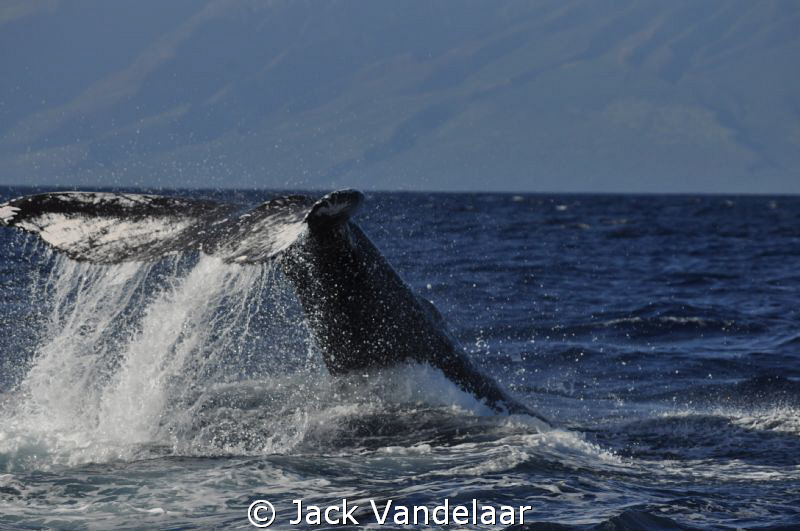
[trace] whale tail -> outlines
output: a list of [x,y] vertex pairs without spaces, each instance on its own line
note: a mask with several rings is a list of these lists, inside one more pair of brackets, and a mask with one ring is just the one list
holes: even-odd
[[411,360],[430,363],[465,390],[478,396],[499,411],[534,413],[510,398],[496,382],[474,367],[448,334],[441,315],[427,302],[416,296],[354,222],[347,222],[363,201],[363,194],[354,190],[339,190],[314,201],[306,196],[294,195],[277,198],[249,210],[238,205],[178,197],[98,192],[56,192],[22,197],[0,205],[0,225],[12,226],[37,235],[46,243],[76,260],[104,264],[132,261],[152,261],[173,253],[192,251],[218,256],[228,263],[260,263],[276,258],[291,247],[297,252],[286,253],[280,264],[285,275],[292,283],[323,353],[324,362],[333,375]]
[[198,251],[222,257],[228,263],[254,263],[267,261],[279,255],[308,230],[321,230],[346,222],[363,201],[363,194],[354,190],[341,190],[327,195],[315,201],[305,196],[293,195],[273,199],[250,210],[237,205],[206,200],[138,194],[98,192],[59,192],[24,196],[0,205],[0,225],[15,227],[39,236],[44,242],[75,260],[104,264],[110,264],[128,261],[152,261],[172,253]]

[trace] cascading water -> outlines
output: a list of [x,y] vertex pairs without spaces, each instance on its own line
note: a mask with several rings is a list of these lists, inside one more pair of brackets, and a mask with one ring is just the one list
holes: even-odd
[[256,379],[281,372],[280,357],[309,358],[301,353],[312,347],[303,331],[302,317],[290,307],[292,299],[280,295],[287,289],[271,266],[230,266],[205,255],[196,261],[174,258],[155,265],[133,263],[105,266],[80,263],[56,256],[47,279],[36,288],[33,300],[49,307],[34,360],[15,393],[14,407],[4,412],[6,446],[16,436],[47,449],[53,461],[75,462],[129,457],[145,444],[178,445],[175,435],[187,421],[184,409],[208,388],[248,375]]
[[174,257],[152,265],[133,262],[107,266],[80,263],[56,255],[44,281],[35,281],[32,299],[46,309],[38,346],[27,373],[8,402],[15,404],[3,413],[4,432],[0,444],[0,453],[11,455],[11,468],[128,460],[156,455],[276,454],[343,440],[350,418],[378,414],[398,403],[417,402],[459,406],[479,412],[490,411],[429,367],[402,366],[368,378],[361,375],[333,380],[327,373],[305,327],[302,312],[286,280],[271,264],[232,266],[212,257]]

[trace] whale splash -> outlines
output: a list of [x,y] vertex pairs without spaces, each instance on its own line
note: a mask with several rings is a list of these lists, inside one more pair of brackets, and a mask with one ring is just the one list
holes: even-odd
[[373,377],[334,378],[326,369],[288,282],[272,263],[235,267],[210,256],[174,257],[155,263],[129,262],[107,266],[79,262],[53,255],[51,270],[32,295],[33,303],[46,307],[36,355],[21,383],[6,398],[9,405],[0,415],[4,428],[0,454],[21,468],[138,458],[161,454],[202,455],[289,453],[315,446],[327,447],[351,429],[351,419],[386,414],[404,403],[457,409],[485,415],[491,410],[447,380],[439,371],[421,365],[401,365]]
[[[429,303],[421,305],[357,227],[346,222],[356,205],[331,195],[316,203],[298,199],[274,200],[267,205],[307,205],[282,222],[281,214],[263,212],[254,226],[248,211],[233,217],[231,206],[215,206],[209,211],[241,221],[227,228],[228,241],[214,244],[225,252],[210,255],[202,237],[175,236],[179,227],[198,223],[185,220],[174,227],[160,228],[152,216],[143,217],[137,208],[154,208],[149,196],[89,196],[90,202],[59,193],[39,201],[21,200],[4,205],[4,225],[19,223],[25,231],[37,233],[46,244],[47,277],[37,282],[31,299],[44,310],[36,354],[2,416],[6,428],[0,451],[22,464],[48,453],[47,462],[66,463],[135,458],[142,453],[284,453],[321,444],[329,448],[333,439],[347,440],[365,417],[388,415],[403,404],[453,408],[482,415],[506,406],[504,393],[452,348],[441,317]],[[369,284],[358,304],[381,316],[380,329],[350,308],[333,287],[352,281],[337,274],[353,270]],[[422,341],[444,352],[440,359],[410,352]],[[399,327],[421,334],[413,343],[394,341]],[[256,260],[252,258],[290,251],[300,248],[285,260]],[[305,223],[324,236],[300,247],[296,242],[308,240]],[[125,208],[126,224],[112,223],[122,213],[108,211],[109,204]],[[422,319],[434,332],[427,335],[412,327],[414,319]],[[254,236],[266,226],[278,232],[261,241]],[[210,205],[190,203],[187,212],[208,212]],[[227,220],[202,220],[203,228],[224,225]],[[329,423],[331,417],[340,419],[338,428]]]

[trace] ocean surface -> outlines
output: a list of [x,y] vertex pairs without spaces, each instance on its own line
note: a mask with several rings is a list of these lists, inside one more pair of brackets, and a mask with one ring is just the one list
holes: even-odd
[[[292,499],[303,499],[305,505],[356,504],[358,522],[378,528],[369,503],[435,507],[439,505],[531,506],[523,522],[529,529],[573,529],[768,528],[800,524],[800,197],[650,196],[370,193],[356,220],[408,283],[437,306],[470,358],[528,406],[554,422],[552,428],[524,415],[497,415],[428,366],[405,364],[376,373],[334,379],[327,373],[288,283],[272,265],[234,266],[203,256],[174,257],[154,264],[86,265],[57,256],[32,237],[0,227],[0,528],[113,529],[249,528],[247,509],[254,500],[269,500],[278,512],[272,528],[287,528],[296,514]],[[275,195],[267,192],[170,192],[255,205]],[[34,191],[2,188],[0,201]],[[509,527],[498,520],[494,526],[469,523],[462,528]]]

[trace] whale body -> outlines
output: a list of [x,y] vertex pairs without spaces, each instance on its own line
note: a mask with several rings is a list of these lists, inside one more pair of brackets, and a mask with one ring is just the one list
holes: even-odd
[[339,190],[316,200],[300,195],[280,197],[244,212],[240,206],[212,201],[151,195],[99,192],[61,192],[24,196],[0,205],[0,224],[37,234],[44,242],[75,260],[108,265],[126,261],[152,261],[173,253],[197,251],[216,256],[233,265],[275,261],[293,286],[330,374],[337,375],[377,369],[404,362],[426,363],[441,370],[447,378],[498,412],[521,413],[543,418],[507,394],[498,383],[474,366],[448,330],[443,318],[433,304],[415,294],[351,218],[363,201],[364,195],[355,190]]

